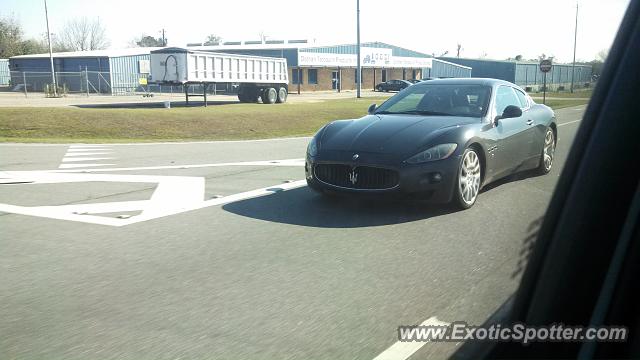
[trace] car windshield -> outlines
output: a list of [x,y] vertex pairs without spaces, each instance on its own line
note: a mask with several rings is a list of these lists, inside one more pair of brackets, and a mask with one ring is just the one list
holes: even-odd
[[479,117],[484,116],[490,96],[491,88],[485,85],[479,85],[435,84],[426,84],[422,85],[415,85],[394,96],[380,106],[375,114],[405,114],[428,115]]

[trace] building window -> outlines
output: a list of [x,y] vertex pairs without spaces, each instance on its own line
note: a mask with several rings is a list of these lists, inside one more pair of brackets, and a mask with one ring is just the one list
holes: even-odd
[[292,84],[303,84],[303,73],[300,68],[296,69],[295,68],[293,69],[292,70]]
[[387,71],[388,70],[384,69],[381,71],[382,75],[382,82],[386,82],[387,80]]
[[317,77],[317,69],[308,69],[308,84],[318,84]]
[[355,69],[354,72],[354,83],[357,84],[358,84],[358,69]]

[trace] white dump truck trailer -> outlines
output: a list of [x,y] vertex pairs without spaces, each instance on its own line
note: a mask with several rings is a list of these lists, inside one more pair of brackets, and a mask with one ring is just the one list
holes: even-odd
[[[150,51],[150,72],[149,83],[157,84],[180,85],[184,86],[187,105],[191,96],[204,96],[206,107],[206,96],[209,86],[216,84],[233,84],[238,86],[238,99],[242,102],[257,102],[261,100],[264,104],[282,103],[286,102],[288,91],[288,76],[286,59],[282,58],[263,57],[189,50],[182,48],[171,47]],[[189,94],[188,87],[193,84],[202,85],[204,90],[203,94]]]

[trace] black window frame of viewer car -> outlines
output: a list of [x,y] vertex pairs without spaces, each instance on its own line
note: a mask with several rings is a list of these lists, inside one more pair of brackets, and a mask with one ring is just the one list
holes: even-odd
[[484,118],[487,115],[490,107],[492,96],[493,88],[487,85],[467,84],[437,84],[429,83],[431,84],[418,85],[414,85],[407,88],[383,102],[381,105],[376,108],[375,113],[386,110],[408,96],[413,94],[417,90],[427,87],[443,86],[454,87],[476,87],[485,88],[487,92],[482,108],[482,112],[480,115],[474,114],[452,114],[449,116],[458,116]]
[[307,83],[309,84],[316,85],[318,84],[318,80],[317,75],[318,77],[318,70],[316,69],[308,69],[307,72]]

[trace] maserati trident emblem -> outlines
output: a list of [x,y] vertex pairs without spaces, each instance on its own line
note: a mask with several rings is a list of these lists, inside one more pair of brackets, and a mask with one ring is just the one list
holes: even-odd
[[355,154],[352,156],[352,160],[354,160],[354,161],[358,159],[359,158],[359,154]]
[[354,169],[349,173],[348,172],[349,181],[353,184],[351,185],[355,185],[357,181],[358,175],[355,169]]

